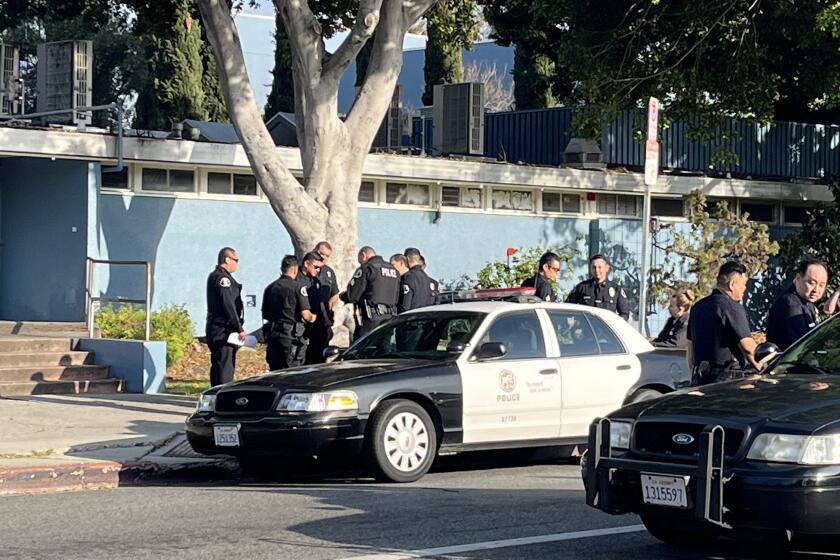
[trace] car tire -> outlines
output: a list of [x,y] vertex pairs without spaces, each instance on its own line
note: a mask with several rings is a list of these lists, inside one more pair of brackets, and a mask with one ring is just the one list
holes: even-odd
[[666,544],[677,546],[692,547],[699,547],[710,543],[717,539],[718,535],[697,523],[676,521],[671,517],[659,514],[641,513],[640,516],[645,527],[652,536]]
[[366,443],[372,472],[376,479],[385,482],[407,483],[418,480],[430,469],[437,453],[437,435],[434,423],[425,409],[414,401],[400,400],[384,401],[375,411],[372,417]]
[[664,393],[654,389],[644,388],[635,392],[628,400],[626,404],[632,404],[650,400],[661,397]]

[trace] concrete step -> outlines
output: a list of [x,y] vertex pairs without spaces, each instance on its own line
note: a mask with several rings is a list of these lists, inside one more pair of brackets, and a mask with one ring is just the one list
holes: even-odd
[[69,352],[71,349],[71,339],[67,338],[39,338],[10,336],[8,337],[0,338],[0,354],[11,353],[29,353],[52,352]]
[[48,394],[114,393],[122,392],[124,388],[123,380],[112,378],[95,380],[57,381],[39,381],[4,383],[0,381],[0,398],[4,397]]
[[28,352],[0,353],[0,368],[7,367],[42,366],[64,366],[93,364],[93,354],[89,352],[75,351],[68,351],[66,352]]
[[97,380],[108,379],[111,370],[108,366],[94,365],[77,365],[75,366],[45,366],[0,367],[0,383],[7,383],[49,381],[68,381]]
[[4,320],[0,322],[0,335],[28,335],[49,336],[88,337],[87,328],[84,322],[56,322],[34,321],[12,321]]

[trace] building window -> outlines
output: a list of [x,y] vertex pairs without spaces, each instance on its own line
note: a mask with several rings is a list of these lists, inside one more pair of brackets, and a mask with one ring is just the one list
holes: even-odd
[[478,209],[482,208],[481,188],[443,186],[441,193],[441,205],[449,207],[457,207]]
[[102,188],[119,189],[129,189],[128,176],[129,176],[128,167],[124,167],[120,172],[101,172],[101,180]]
[[531,191],[526,191],[507,189],[493,189],[492,194],[492,208],[499,210],[534,211],[534,193]]
[[652,198],[651,203],[651,215],[659,217],[684,217],[684,203],[682,199],[676,198]]
[[735,212],[737,207],[735,198],[729,198],[707,197],[706,201],[705,210],[713,219],[719,216],[719,212],[718,208],[720,202],[725,203],[729,211]]
[[252,196],[257,196],[257,183],[255,177],[251,175],[212,172],[208,174],[207,193],[216,194]]
[[604,215],[626,216],[641,217],[643,201],[642,197],[631,195],[609,194],[597,194],[597,213]]
[[397,183],[386,183],[386,202],[390,204],[397,204],[421,206],[430,206],[430,194],[428,185]]
[[815,208],[807,206],[785,205],[784,208],[784,224],[801,225],[807,222],[809,213]]
[[550,192],[542,192],[542,208],[544,212],[581,213],[581,198],[579,195]]
[[370,181],[363,181],[360,187],[358,197],[358,202],[371,203],[375,203],[376,199],[375,184]]
[[748,214],[750,221],[773,223],[777,222],[777,204],[767,204],[742,201],[740,205],[740,214]]
[[145,191],[174,192],[195,192],[194,172],[191,170],[175,170],[151,168],[143,168],[141,189]]

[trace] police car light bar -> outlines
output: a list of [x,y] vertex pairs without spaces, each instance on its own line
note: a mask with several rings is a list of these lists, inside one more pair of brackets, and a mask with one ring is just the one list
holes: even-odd
[[458,290],[441,294],[441,300],[445,302],[466,301],[488,301],[511,300],[522,300],[527,301],[531,298],[535,298],[535,288],[531,287],[525,287],[521,288],[498,288],[467,290]]

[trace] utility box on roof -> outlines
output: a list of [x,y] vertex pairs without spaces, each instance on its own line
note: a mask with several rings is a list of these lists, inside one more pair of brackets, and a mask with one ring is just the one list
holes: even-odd
[[[92,105],[93,58],[92,41],[82,40],[74,40],[39,44],[37,48],[37,112],[43,112],[88,107]],[[72,111],[67,113],[44,117],[44,122],[67,124],[91,124],[91,111],[83,112]]]
[[12,45],[0,43],[0,115],[15,115],[20,113],[20,85],[18,81],[20,74],[19,49]]
[[564,162],[566,166],[571,167],[598,169],[607,167],[603,162],[603,155],[599,147],[597,142],[582,138],[572,138],[564,151]]
[[434,150],[440,154],[484,155],[484,83],[459,83],[459,84],[434,85]]
[[396,85],[388,109],[381,125],[372,143],[372,148],[376,148],[392,150],[400,150],[402,142],[402,95],[403,91],[401,85]]

